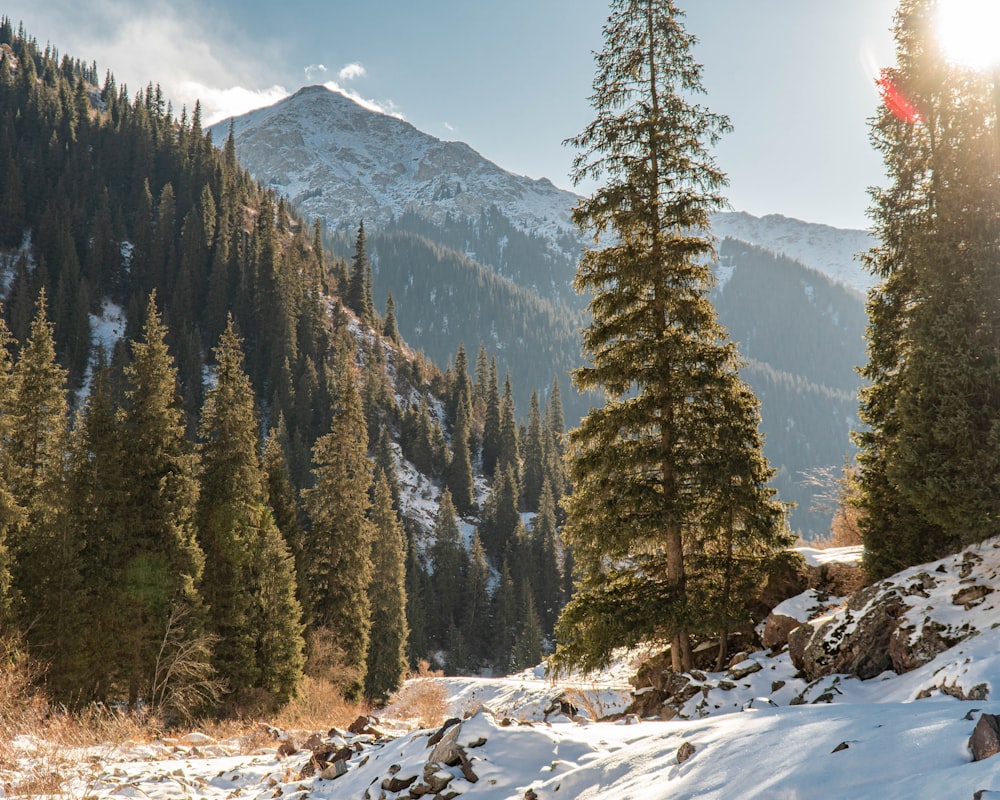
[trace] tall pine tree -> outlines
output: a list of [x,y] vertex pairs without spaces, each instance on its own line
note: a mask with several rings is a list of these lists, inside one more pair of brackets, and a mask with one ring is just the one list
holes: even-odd
[[195,518],[198,494],[195,453],[186,438],[184,412],[178,390],[176,369],[165,343],[166,334],[153,295],[149,295],[142,339],[132,343],[133,359],[126,371],[127,381],[123,452],[132,488],[123,512],[131,522],[115,601],[125,634],[107,656],[123,663],[130,705],[145,695],[166,698],[171,686],[163,686],[169,659],[183,656],[188,644],[199,639],[204,633],[204,610],[199,588],[205,559],[196,539]]
[[940,4],[929,0],[902,0],[895,16],[896,66],[881,75],[882,90],[906,98],[916,114],[898,114],[886,104],[873,122],[872,140],[882,155],[890,183],[873,191],[872,222],[878,243],[866,256],[866,266],[880,280],[869,296],[868,362],[861,372],[869,385],[862,391],[861,418],[867,428],[855,435],[859,446],[859,479],[866,568],[873,578],[885,577],[909,565],[934,560],[967,544],[1000,534],[1000,502],[996,490],[1000,475],[1000,315],[995,299],[1000,286],[996,243],[1000,237],[997,167],[1000,156],[996,79],[946,61],[934,38],[934,19]]
[[393,507],[391,491],[385,476],[380,470],[375,481],[371,518],[374,529],[372,552],[373,577],[369,589],[369,599],[371,607],[371,633],[368,651],[364,695],[371,702],[382,703],[400,686],[407,665],[406,656],[408,633],[406,614],[405,565],[405,550],[404,533],[397,514]]
[[360,221],[356,237],[355,246],[346,298],[346,304],[359,318],[363,322],[371,325],[374,321],[374,306],[372,292],[372,272],[371,265],[367,252],[366,236],[363,221]]
[[316,484],[303,492],[310,527],[303,546],[307,592],[305,603],[307,616],[314,636],[329,637],[335,649],[341,653],[344,670],[343,687],[346,698],[357,700],[363,693],[371,623],[371,609],[368,592],[372,574],[371,560],[373,529],[367,515],[372,478],[371,465],[367,457],[367,431],[347,346],[342,346],[337,355],[335,406],[330,432],[319,438],[313,448],[313,473]]
[[295,596],[295,575],[289,551],[267,505],[267,477],[260,459],[259,428],[250,381],[244,372],[241,343],[230,320],[215,350],[215,385],[206,395],[199,428],[201,460],[198,532],[205,559],[203,597],[211,609],[210,630],[219,637],[213,653],[213,663],[236,705],[266,693],[274,703],[290,699],[301,675],[303,649],[301,611]]
[[604,47],[597,55],[592,99],[597,118],[570,142],[580,151],[574,162],[574,181],[595,179],[604,183],[574,210],[574,222],[608,244],[583,253],[574,286],[591,294],[592,321],[583,336],[592,363],[573,373],[579,389],[604,391],[607,404],[590,412],[571,436],[573,487],[564,536],[573,549],[579,578],[576,594],[560,618],[555,666],[604,664],[613,648],[657,637],[670,641],[673,669],[691,669],[690,632],[708,625],[697,617],[689,590],[689,554],[701,537],[718,534],[707,530],[705,504],[697,488],[706,482],[704,453],[714,445],[713,432],[723,420],[726,393],[737,388],[735,349],[716,320],[708,295],[712,284],[710,215],[722,205],[725,176],[716,168],[708,148],[729,128],[729,122],[690,100],[702,91],[700,66],[691,57],[693,38],[682,26],[682,13],[672,0],[615,0],[604,30]]

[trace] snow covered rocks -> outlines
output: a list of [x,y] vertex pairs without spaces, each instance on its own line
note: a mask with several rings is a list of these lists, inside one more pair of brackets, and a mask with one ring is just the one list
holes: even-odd
[[[992,587],[1000,574],[1000,540],[989,541],[933,563],[912,568],[856,592],[848,598],[846,605],[832,614],[802,625],[789,633],[789,651],[793,664],[810,680],[839,672],[868,680],[888,670],[903,674],[923,666],[948,649],[991,628],[996,618],[998,601]],[[985,700],[986,686],[975,694]],[[963,692],[962,700],[973,696]]]

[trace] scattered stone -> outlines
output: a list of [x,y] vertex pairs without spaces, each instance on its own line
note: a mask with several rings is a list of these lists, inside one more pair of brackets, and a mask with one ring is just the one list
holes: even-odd
[[777,614],[772,612],[766,617],[762,637],[762,641],[765,646],[773,650],[781,648],[788,644],[789,634],[802,623],[795,618],[782,614]]
[[462,726],[460,722],[446,728],[431,752],[428,761],[445,764],[449,766],[456,766],[461,760],[460,753],[461,749],[457,742]]
[[337,760],[323,769],[319,774],[318,777],[325,780],[332,780],[340,777],[348,772],[347,762],[343,760]]
[[957,644],[974,632],[971,628],[955,630],[930,619],[925,619],[918,636],[914,637],[912,627],[899,628],[890,635],[888,653],[891,663],[891,668],[899,674],[908,672],[930,662],[934,657]]
[[832,752],[833,753],[841,752],[841,751],[849,749],[849,745],[846,741],[842,742],[835,747]]
[[459,764],[463,777],[470,783],[474,784],[478,782],[479,778],[472,768],[471,761],[460,747],[458,751],[460,760]]
[[969,745],[974,761],[984,760],[1000,752],[1000,717],[983,712],[969,740]]
[[277,749],[277,756],[283,758],[288,757],[297,753],[299,749],[293,740],[289,739],[281,743]]
[[381,783],[381,788],[389,792],[400,792],[409,789],[413,783],[417,780],[417,774],[403,778],[399,778],[395,776],[383,779]]
[[358,735],[371,735],[381,739],[382,733],[377,727],[379,720],[373,716],[361,715],[349,726],[348,730],[351,734]]
[[964,717],[965,720],[970,721],[975,717],[973,716],[981,710],[977,708],[973,708],[975,709],[970,709]]
[[744,661],[749,657],[749,653],[745,651],[742,651],[737,653],[731,658],[727,668],[731,669]]
[[538,800],[538,795],[534,790],[530,789],[525,792],[524,800]]
[[784,687],[787,683],[783,680],[775,680],[777,681],[772,681],[771,686],[771,692],[775,693]]
[[421,796],[425,794],[438,794],[455,778],[452,774],[440,768],[439,765],[433,762],[428,762],[423,769],[422,779],[414,783],[410,788],[410,795]]
[[900,623],[900,617],[908,607],[895,589],[879,594],[884,587],[877,584],[858,592],[850,598],[847,609],[816,628],[814,624],[806,623],[793,630],[789,636],[789,653],[793,664],[810,681],[829,674],[844,673],[864,679],[872,678],[893,667],[889,644]]
[[561,714],[571,719],[577,718],[579,712],[579,708],[569,700],[565,693],[561,693],[552,699],[543,711],[543,719],[547,720],[548,716],[555,714]]
[[684,742],[678,749],[676,756],[677,764],[682,764],[692,757],[696,753],[696,748],[689,742]]
[[963,556],[963,560],[960,568],[959,577],[963,579],[969,576],[977,564],[981,563],[983,558],[971,551],[966,551]]
[[434,733],[429,737],[426,746],[429,747],[433,746],[439,743],[448,729],[456,725],[460,725],[462,720],[458,718],[450,718]]
[[974,686],[967,692],[957,682],[951,685],[944,683],[939,687],[942,693],[946,694],[962,701],[983,701],[988,699],[989,687],[987,683],[981,683]]
[[314,752],[325,748],[329,745],[325,743],[323,738],[317,733],[313,733],[306,741],[303,745],[303,749],[307,749]]
[[738,666],[731,668],[728,672],[728,676],[733,680],[737,681],[749,676],[762,670],[764,666],[758,661],[752,662],[744,662],[745,666]]

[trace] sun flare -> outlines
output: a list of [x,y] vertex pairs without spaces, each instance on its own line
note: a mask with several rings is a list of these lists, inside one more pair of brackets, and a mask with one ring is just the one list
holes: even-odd
[[938,0],[937,35],[944,55],[952,62],[975,69],[983,69],[1000,66],[1000,0]]

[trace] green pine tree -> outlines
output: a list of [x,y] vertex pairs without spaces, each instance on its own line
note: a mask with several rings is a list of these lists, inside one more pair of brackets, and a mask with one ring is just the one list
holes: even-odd
[[12,372],[7,425],[10,438],[5,443],[10,499],[24,512],[9,545],[13,559],[12,576],[22,630],[26,632],[26,641],[40,660],[49,663],[49,684],[59,697],[67,697],[76,680],[73,652],[77,630],[75,612],[80,601],[79,554],[81,544],[68,523],[66,497],[68,434],[68,412],[66,396],[67,371],[57,364],[52,326],[47,315],[44,291],[39,297],[29,339],[23,346]]
[[489,649],[492,638],[492,618],[489,593],[490,571],[485,551],[477,533],[473,535],[468,554],[468,566],[463,595],[463,606],[460,627],[467,650],[467,669],[477,671],[490,656]]
[[467,554],[462,542],[456,519],[456,511],[449,492],[446,488],[442,494],[432,533],[433,543],[428,550],[431,572],[429,583],[429,594],[432,604],[429,637],[441,647],[447,647],[449,627],[461,622],[463,591],[467,569]]
[[495,469],[503,471],[509,468],[513,470],[517,481],[520,482],[520,472],[521,468],[518,429],[515,417],[515,407],[509,370],[506,374],[500,406],[499,444]]
[[267,475],[261,462],[257,419],[250,382],[243,370],[242,344],[230,320],[215,350],[215,385],[206,395],[199,428],[201,460],[198,530],[205,561],[203,597],[211,610],[209,628],[217,637],[212,663],[237,706],[253,695],[254,701],[260,701],[260,691],[274,690],[273,702],[282,703],[291,697],[301,675],[303,649],[301,611],[295,596],[295,575],[289,551],[267,505]]
[[562,573],[558,540],[559,535],[556,527],[555,504],[549,482],[546,480],[542,488],[538,511],[532,526],[532,548],[535,573],[532,583],[535,591],[535,605],[543,632],[547,636],[551,636],[562,605]]
[[[126,370],[126,407],[123,420],[123,453],[131,488],[124,512],[130,524],[115,601],[124,635],[107,655],[122,664],[128,699],[133,707],[141,696],[155,704],[170,704],[170,697],[182,697],[181,690],[169,668],[176,658],[187,658],[189,665],[202,659],[195,644],[204,636],[204,610],[199,588],[205,559],[196,539],[195,517],[198,497],[197,458],[185,436],[185,417],[178,390],[176,369],[165,342],[166,332],[155,303],[155,294],[149,295],[142,340],[131,343],[133,358]],[[192,691],[211,688],[198,677]]]
[[517,600],[514,583],[508,562],[504,559],[500,573],[500,578],[492,599],[493,621],[493,640],[492,651],[495,668],[502,674],[509,672],[514,665],[514,648],[518,629],[517,625],[518,617]]
[[382,332],[383,337],[397,345],[402,345],[402,340],[398,328],[395,310],[395,302],[392,293],[389,291],[386,302],[385,319]]
[[520,521],[518,506],[520,491],[513,466],[508,466],[495,480],[490,493],[486,501],[479,530],[483,545],[488,555],[496,562],[503,554],[514,535],[516,527]]
[[522,595],[521,610],[520,616],[521,622],[515,639],[513,659],[513,670],[518,671],[531,668],[537,665],[541,662],[543,654],[541,625],[534,605],[533,592],[530,584],[525,583]]
[[[591,296],[592,321],[583,336],[591,364],[573,373],[578,389],[603,391],[607,404],[590,412],[571,436],[571,494],[564,536],[572,547],[579,578],[576,592],[560,618],[554,667],[603,665],[613,648],[659,637],[671,642],[672,667],[680,672],[693,666],[689,633],[708,628],[688,587],[693,576],[689,553],[707,538],[722,535],[708,526],[711,512],[699,490],[708,480],[705,453],[715,445],[714,431],[725,422],[727,395],[740,388],[735,350],[718,323],[708,296],[712,283],[710,215],[723,205],[724,175],[715,167],[709,148],[730,125],[690,99],[701,92],[700,67],[691,56],[693,37],[683,28],[682,13],[672,0],[615,0],[605,30],[591,97],[597,118],[570,142],[580,151],[574,163],[574,180],[595,179],[604,183],[573,210],[576,223],[611,244],[584,252],[574,285]],[[725,479],[713,473],[713,486]]]
[[367,251],[366,236],[363,221],[360,221],[355,242],[355,252],[353,257],[346,298],[346,304],[358,317],[362,322],[370,324],[374,323],[374,307],[372,295],[372,270]]
[[538,511],[542,488],[546,475],[546,463],[545,442],[540,407],[537,390],[533,390],[530,400],[528,422],[523,450],[522,506],[525,511]]
[[995,246],[999,236],[996,130],[1000,116],[996,98],[996,77],[948,63],[932,38],[938,4],[929,0],[902,0],[895,16],[896,66],[884,72],[881,79],[919,110],[918,118],[903,119],[882,107],[872,125],[872,140],[883,157],[889,185],[873,191],[872,221],[878,243],[865,257],[866,265],[879,282],[868,298],[868,361],[861,373],[868,383],[862,394],[860,416],[866,427],[856,434],[866,570],[874,578],[884,577],[913,564],[934,560],[969,543],[1000,534],[1000,502],[995,488],[1000,477],[1000,398],[994,390],[1000,378],[1000,311],[993,299],[999,287]]
[[310,527],[304,546],[307,593],[305,604],[313,634],[328,637],[342,656],[344,670],[343,691],[347,699],[358,699],[363,692],[371,622],[371,611],[368,594],[372,574],[371,547],[373,528],[367,516],[371,483],[371,464],[367,457],[367,432],[348,352],[345,347],[338,352],[335,374],[337,382],[334,415],[330,431],[317,440],[313,448],[313,473],[316,484],[302,492]]
[[494,477],[501,449],[501,401],[497,379],[496,359],[491,357],[489,376],[484,392],[486,397],[485,405],[483,435],[481,459],[483,472],[489,478]]
[[369,600],[371,607],[371,635],[368,651],[364,695],[369,702],[382,703],[400,686],[407,666],[406,654],[408,635],[406,612],[407,601],[405,588],[406,558],[404,546],[404,533],[397,514],[393,507],[390,487],[385,475],[380,472],[376,476],[371,518],[375,531],[372,554],[373,578],[369,588]]
[[406,615],[409,632],[408,660],[411,667],[415,667],[421,658],[425,658],[429,651],[428,624],[429,589],[429,577],[421,562],[414,533],[407,525],[407,553],[405,583],[405,589],[407,600]]
[[471,514],[475,508],[473,474],[469,444],[470,433],[469,404],[462,401],[457,408],[456,419],[452,427],[452,453],[446,469],[446,482],[457,510],[461,514]]

